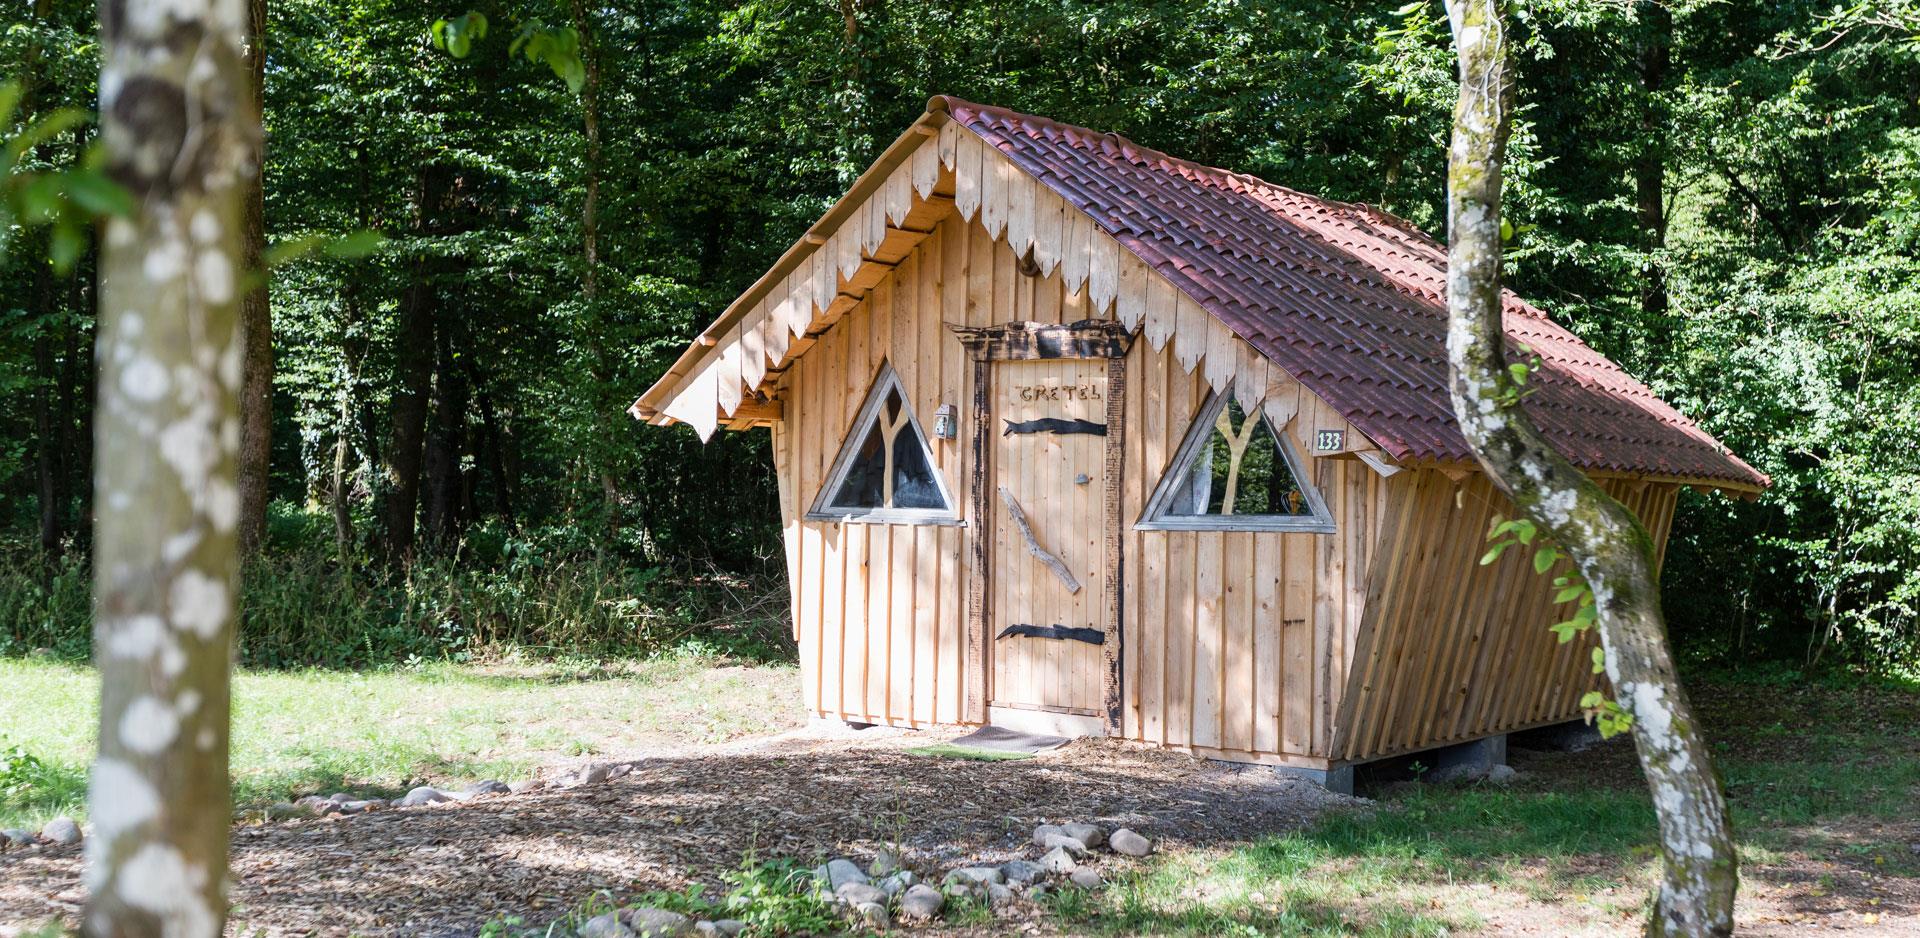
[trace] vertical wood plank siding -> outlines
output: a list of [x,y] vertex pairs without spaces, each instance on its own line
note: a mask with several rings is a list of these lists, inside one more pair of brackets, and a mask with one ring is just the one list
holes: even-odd
[[[1479,565],[1491,517],[1515,511],[1481,474],[1472,472],[1457,482],[1441,472],[1403,472],[1385,481],[1390,507],[1367,586],[1353,664],[1338,710],[1332,755],[1337,761],[1359,761],[1577,718],[1579,698],[1604,680],[1592,673],[1590,655],[1598,636],[1590,634],[1562,646],[1547,626],[1572,616],[1573,604],[1554,605],[1552,579],[1567,568],[1565,563],[1544,575],[1534,573],[1531,550],[1510,550],[1493,565]],[[1678,491],[1678,485],[1611,478],[1602,485],[1642,519],[1663,558]]]

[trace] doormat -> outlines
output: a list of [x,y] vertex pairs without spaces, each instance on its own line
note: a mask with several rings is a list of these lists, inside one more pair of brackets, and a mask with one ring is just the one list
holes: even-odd
[[1021,732],[1002,727],[989,725],[951,741],[953,745],[1002,751],[1032,754],[1059,748],[1070,741],[1065,737]]

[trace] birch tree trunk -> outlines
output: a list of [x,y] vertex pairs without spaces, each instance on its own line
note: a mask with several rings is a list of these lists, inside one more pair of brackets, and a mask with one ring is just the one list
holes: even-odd
[[1723,936],[1732,932],[1737,860],[1722,793],[1672,661],[1656,582],[1652,539],[1635,517],[1556,451],[1518,404],[1520,387],[1507,370],[1501,277],[1501,178],[1510,123],[1510,40],[1503,0],[1446,0],[1459,62],[1459,97],[1454,114],[1449,163],[1448,345],[1453,407],[1466,439],[1490,477],[1573,561],[1593,592],[1607,672],[1622,707],[1631,715],[1634,740],[1658,817],[1664,873],[1655,908],[1646,927],[1648,935]]
[[129,0],[101,5],[101,119],[110,172],[137,202],[132,216],[108,220],[102,238],[98,403],[96,430],[95,650],[102,681],[98,757],[91,776],[90,808],[95,830],[88,844],[86,934],[119,938],[212,938],[221,934],[227,910],[229,670],[236,605],[238,495],[235,466],[243,348],[239,324],[244,194],[256,169],[250,155],[259,130],[243,50],[248,17],[244,0]]

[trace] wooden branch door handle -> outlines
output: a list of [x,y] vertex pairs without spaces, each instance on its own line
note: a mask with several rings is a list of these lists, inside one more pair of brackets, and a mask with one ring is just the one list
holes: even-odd
[[998,492],[1027,546],[1028,551],[1051,569],[1071,594],[1076,594],[1081,589],[1081,585],[1062,561],[1039,544],[1031,528],[1025,513],[1007,487],[999,486]]

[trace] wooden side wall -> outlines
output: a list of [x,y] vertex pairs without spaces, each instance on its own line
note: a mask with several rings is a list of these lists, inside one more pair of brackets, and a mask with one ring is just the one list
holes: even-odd
[[[1554,605],[1552,579],[1567,568],[1565,563],[1544,575],[1534,573],[1531,550],[1511,549],[1493,565],[1480,566],[1491,516],[1516,514],[1510,503],[1478,472],[1457,481],[1436,470],[1402,472],[1386,482],[1389,492],[1350,675],[1335,733],[1334,757],[1343,761],[1363,761],[1579,717],[1579,698],[1604,680],[1592,672],[1590,655],[1598,636],[1590,634],[1562,646],[1548,626],[1571,617],[1574,605]],[[1663,558],[1679,486],[1617,479],[1602,484],[1643,520]]]
[[1157,352],[1141,341],[1129,359],[1125,510],[1125,645],[1123,735],[1128,738],[1236,760],[1313,765],[1329,756],[1333,720],[1360,618],[1365,576],[1385,495],[1384,479],[1355,458],[1312,457],[1315,429],[1351,429],[1337,413],[1277,370],[1266,377],[1267,412],[1285,425],[1338,527],[1334,534],[1233,531],[1137,531],[1132,529],[1207,395],[1208,382],[1199,369],[1185,373],[1172,343]]

